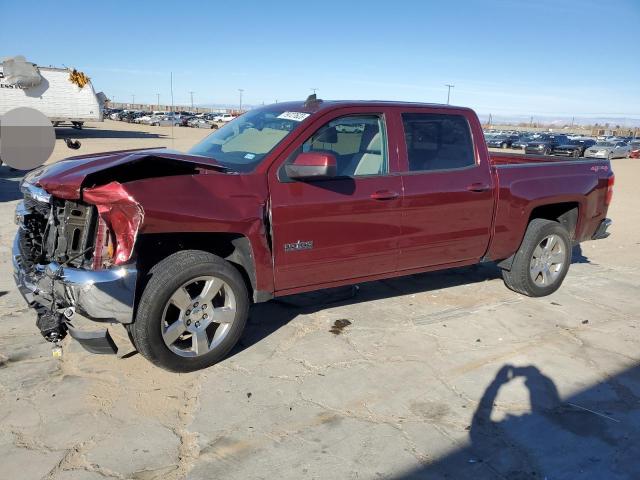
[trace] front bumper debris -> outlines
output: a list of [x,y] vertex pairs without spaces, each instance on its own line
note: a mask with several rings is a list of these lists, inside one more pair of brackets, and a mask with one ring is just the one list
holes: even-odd
[[[17,235],[13,247],[12,256],[15,282],[21,294],[29,306],[35,309],[40,321],[43,316],[50,317],[48,323],[48,333],[41,329],[44,337],[51,341],[57,341],[68,331],[72,337],[79,341],[84,348],[93,353],[116,353],[117,349],[107,330],[89,332],[77,329],[67,320],[76,312],[91,320],[102,322],[117,322],[125,324],[132,322],[137,274],[135,265],[126,265],[114,268],[95,271],[67,267],[54,262],[45,265],[39,264],[27,268],[20,252]],[[57,328],[53,319],[59,319]],[[51,335],[51,331],[58,334]]]
[[62,312],[67,308],[74,307],[77,312],[92,320],[101,321],[113,321],[126,324],[132,322],[137,271],[133,264],[95,271],[68,267],[52,262],[46,265],[37,264],[30,269],[25,268],[17,238],[14,242],[12,255],[14,271],[14,278],[20,292],[30,306],[42,306]]
[[68,333],[84,347],[88,352],[98,354],[115,354],[119,351],[108,330],[104,329],[97,331],[84,331],[76,328],[69,324],[67,325]]

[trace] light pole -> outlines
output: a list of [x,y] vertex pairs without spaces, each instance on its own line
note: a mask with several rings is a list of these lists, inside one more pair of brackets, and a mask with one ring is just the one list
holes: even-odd
[[133,94],[131,95],[132,99],[132,108],[135,103],[135,94]]
[[446,87],[448,87],[447,100],[447,104],[451,103],[450,102],[450,95],[451,89],[455,87],[455,85],[449,84],[445,84]]
[[157,108],[159,111],[159,102],[160,94],[158,93],[156,93],[157,101]]
[[194,107],[193,96],[194,92],[192,91],[188,92],[190,93],[191,103],[191,109],[193,112]]
[[245,89],[238,89],[239,93],[239,111],[242,112],[242,98],[244,90]]
[[312,91],[315,96],[317,90],[318,90],[320,89],[316,87],[312,87],[310,90]]

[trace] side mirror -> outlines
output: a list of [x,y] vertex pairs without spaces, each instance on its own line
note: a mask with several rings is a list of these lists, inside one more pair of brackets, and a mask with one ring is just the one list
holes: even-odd
[[337,163],[334,154],[323,152],[305,152],[299,154],[292,163],[285,166],[285,172],[289,178],[299,180],[307,180],[333,178],[337,175]]

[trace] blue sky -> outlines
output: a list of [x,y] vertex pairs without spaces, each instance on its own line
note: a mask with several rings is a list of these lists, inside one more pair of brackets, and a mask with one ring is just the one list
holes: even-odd
[[96,88],[117,101],[130,101],[154,103],[159,92],[161,103],[169,103],[169,72],[174,71],[174,103],[188,104],[191,90],[196,104],[237,104],[239,87],[244,89],[244,103],[255,104],[305,98],[315,86],[320,97],[328,99],[379,99],[446,102],[446,83],[454,84],[451,103],[472,107],[485,114],[640,118],[640,0],[559,0],[333,1],[312,2],[296,1],[112,1],[108,2],[74,1],[20,2],[13,0],[0,0],[0,57],[21,54],[40,65],[73,66],[88,73]]

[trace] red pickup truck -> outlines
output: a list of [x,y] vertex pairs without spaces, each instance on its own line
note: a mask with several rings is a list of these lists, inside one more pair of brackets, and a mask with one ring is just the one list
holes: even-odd
[[162,149],[120,151],[72,158],[31,171],[21,185],[25,197],[15,210],[18,227],[13,254],[16,283],[26,300],[37,312],[37,325],[46,339],[57,342],[68,332],[92,352],[115,352],[115,345],[105,329],[91,333],[74,326],[75,313],[98,322],[124,323],[138,351],[155,364],[173,371],[191,371],[221,361],[242,335],[251,304],[290,294],[484,262],[497,262],[508,288],[528,296],[547,296],[559,287],[568,271],[573,243],[605,237],[611,221],[605,217],[611,200],[614,177],[607,159],[570,159],[489,153],[478,118],[471,109],[439,105],[392,102],[322,101],[311,96],[306,102],[281,103],[251,110],[208,136],[186,154]]

